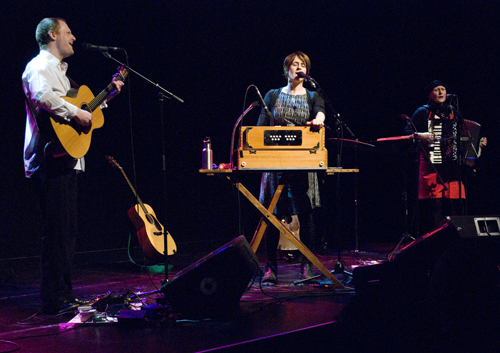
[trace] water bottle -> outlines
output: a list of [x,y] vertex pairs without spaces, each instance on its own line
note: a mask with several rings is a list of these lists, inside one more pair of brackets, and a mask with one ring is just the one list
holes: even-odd
[[210,137],[206,137],[204,141],[204,148],[202,152],[202,169],[214,169],[212,168],[213,160],[213,152],[211,148],[211,142]]

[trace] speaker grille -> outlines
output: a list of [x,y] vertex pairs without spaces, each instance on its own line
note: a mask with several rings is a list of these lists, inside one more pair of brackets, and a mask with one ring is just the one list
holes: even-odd
[[259,266],[258,260],[244,236],[240,236],[209,254],[181,271],[161,288],[166,300],[177,313],[189,314],[191,316],[214,316],[238,309],[240,299],[254,275],[258,272]]

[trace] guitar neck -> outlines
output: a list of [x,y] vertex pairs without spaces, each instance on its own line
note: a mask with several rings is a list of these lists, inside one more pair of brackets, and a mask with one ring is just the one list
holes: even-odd
[[142,201],[136,191],[128,177],[121,166],[119,168],[127,182],[129,186],[133,192],[135,196],[145,215],[149,214],[148,213],[148,212]]
[[114,83],[110,83],[107,87],[96,96],[88,105],[91,111],[92,112],[100,106],[103,102],[115,88],[115,87]]

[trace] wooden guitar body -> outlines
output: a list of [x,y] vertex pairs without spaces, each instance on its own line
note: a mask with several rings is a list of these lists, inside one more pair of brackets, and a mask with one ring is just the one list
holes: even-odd
[[136,228],[139,242],[145,254],[152,259],[158,260],[165,255],[165,248],[164,233],[167,237],[168,256],[177,252],[177,247],[172,237],[168,231],[165,232],[163,227],[158,220],[153,210],[148,204],[144,204],[141,200],[132,184],[121,166],[116,161],[113,157],[107,155],[106,158],[111,164],[119,169],[122,173],[137,199],[139,203],[128,210],[129,217]]
[[57,137],[59,142],[62,146],[61,154],[68,154],[74,158],[81,158],[87,153],[90,147],[93,129],[94,130],[102,127],[104,123],[104,117],[101,108],[98,106],[92,111],[88,103],[94,100],[94,96],[90,89],[86,86],[82,86],[78,89],[76,97],[63,96],[61,98],[83,110],[86,110],[92,113],[92,124],[89,129],[80,125],[73,120],[69,123],[63,123],[57,122],[54,118],[50,118],[51,124],[55,134]]
[[[100,106],[104,101],[115,89],[115,84],[112,82],[101,92],[95,98],[91,90],[86,86],[80,86],[77,90],[72,88],[66,95],[61,98],[83,110],[92,113],[92,125],[88,127],[84,127],[80,125],[73,119],[69,122],[57,120],[50,116],[50,125],[46,117],[47,112],[42,109],[37,118],[37,123],[39,127],[44,134],[53,141],[55,145],[52,152],[56,157],[62,156],[67,154],[76,159],[83,157],[89,151],[92,135],[92,131],[103,126],[104,122],[104,117]],[[128,70],[121,66],[118,73],[114,75],[115,79],[124,81],[128,74]]]
[[[153,210],[148,204],[142,204],[148,213],[145,214],[140,204],[138,204],[128,210],[129,217],[136,228],[139,242],[145,254],[152,259],[160,259],[165,254],[163,231],[164,233],[164,227],[159,223]],[[177,247],[170,233],[166,231],[167,241],[168,255],[172,255],[177,252]]]

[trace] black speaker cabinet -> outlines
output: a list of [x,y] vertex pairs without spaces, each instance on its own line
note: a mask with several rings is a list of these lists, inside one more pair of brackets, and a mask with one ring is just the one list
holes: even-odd
[[449,216],[441,222],[439,227],[417,239],[395,252],[389,260],[398,264],[415,267],[415,266],[422,267],[428,270],[433,266],[442,253],[460,243],[472,248],[478,245],[486,247],[496,239],[500,239],[500,217],[494,216]]
[[389,257],[387,262],[377,265],[356,267],[353,272],[356,293],[360,295],[378,293],[384,295],[395,293],[412,296],[427,293],[431,285],[435,288],[450,280],[463,287],[477,282],[477,278],[486,278],[495,285],[500,259],[499,243],[500,239],[500,217],[494,216],[453,216],[447,218],[435,229],[394,252]]
[[450,216],[446,219],[452,223],[461,238],[467,238],[496,237],[500,236],[500,217],[496,216]]
[[161,289],[166,301],[172,308],[174,312],[193,317],[206,317],[223,316],[231,313],[238,309],[240,299],[253,277],[259,271],[259,262],[244,236],[239,236],[181,271],[168,282],[163,285]]

